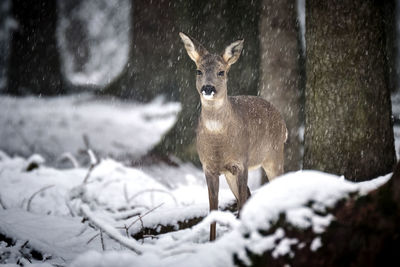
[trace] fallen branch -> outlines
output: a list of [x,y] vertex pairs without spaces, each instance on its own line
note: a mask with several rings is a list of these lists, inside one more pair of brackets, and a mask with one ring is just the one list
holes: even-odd
[[80,209],[83,215],[94,225],[101,231],[102,231],[108,236],[115,241],[132,251],[139,255],[143,254],[142,253],[142,246],[135,240],[125,237],[119,233],[120,232],[102,220],[98,218],[91,212],[89,207],[86,205],[82,205]]
[[31,208],[31,203],[35,196],[44,191],[50,188],[54,187],[54,185],[50,185],[46,186],[42,188],[34,193],[32,195],[28,200],[27,205],[27,211],[30,212]]

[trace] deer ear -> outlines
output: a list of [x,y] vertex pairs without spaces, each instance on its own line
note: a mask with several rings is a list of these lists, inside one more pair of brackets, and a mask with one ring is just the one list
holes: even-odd
[[181,31],[179,34],[185,46],[185,48],[189,56],[193,61],[197,63],[201,57],[208,53],[208,52],[199,42],[194,39],[189,37],[183,33]]
[[239,58],[243,47],[244,40],[242,39],[234,42],[228,46],[226,48],[222,57],[227,64],[230,65],[234,64]]

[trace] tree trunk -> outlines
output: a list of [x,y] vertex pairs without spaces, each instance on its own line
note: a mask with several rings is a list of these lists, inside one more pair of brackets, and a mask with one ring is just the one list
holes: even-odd
[[8,62],[10,47],[10,32],[13,26],[11,22],[10,12],[11,6],[11,0],[3,0],[0,4],[0,94],[7,85],[7,76]]
[[[227,1],[217,1],[211,2],[190,0],[175,3],[176,28],[201,42],[211,53],[222,53],[225,46],[231,42],[241,38],[245,38],[245,47],[240,59],[232,68],[229,73],[228,90],[229,95],[247,94],[256,95],[258,87],[259,67],[258,16],[259,1],[250,2],[243,0],[233,2]],[[155,155],[174,155],[185,161],[199,162],[195,144],[195,130],[200,107],[198,92],[195,87],[195,66],[186,53],[181,42],[176,49],[179,53],[179,63],[174,67],[179,89],[182,108],[177,122],[150,154]],[[175,39],[180,41],[177,34]]]
[[349,179],[356,181],[365,180],[385,174],[391,171],[395,161],[395,155],[389,89],[386,77],[385,44],[385,29],[383,19],[383,9],[381,2],[372,0],[348,0],[342,1],[336,0],[324,2],[314,0],[306,1],[307,16],[306,21],[307,58],[306,67],[307,76],[305,112],[305,146],[304,169],[315,169],[344,176]]
[[12,36],[11,52],[9,65],[8,78],[8,85],[4,92],[17,95],[29,94],[42,95],[52,95],[59,94],[64,92],[63,83],[58,52],[56,37],[57,11],[56,0],[42,0],[33,2],[21,0],[14,0],[12,3],[12,14],[18,23],[18,27],[14,32]]
[[118,77],[102,90],[102,93],[109,94],[125,98],[130,98],[142,102],[146,102],[161,94],[172,100],[178,100],[176,60],[178,56],[178,28],[174,27],[174,9],[175,1],[168,0],[162,1],[136,0],[132,2],[131,31],[132,41],[128,61],[123,72]]
[[300,116],[300,103],[301,89],[299,63],[300,54],[298,26],[296,7],[296,1],[263,0],[261,8],[261,13],[259,25],[260,33],[260,47],[261,51],[260,74],[260,95],[265,99],[272,103],[281,113],[286,123],[289,133],[288,140],[285,146],[285,171],[294,171],[300,169],[302,157],[301,152],[301,143],[299,137],[299,130],[301,125]]

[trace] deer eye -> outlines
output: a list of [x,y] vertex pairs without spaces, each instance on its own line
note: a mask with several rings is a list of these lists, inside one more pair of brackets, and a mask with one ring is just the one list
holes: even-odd
[[198,75],[202,75],[203,74],[202,71],[198,70],[196,70],[196,74]]
[[225,74],[225,72],[224,71],[220,71],[219,73],[218,71],[218,76],[224,76]]

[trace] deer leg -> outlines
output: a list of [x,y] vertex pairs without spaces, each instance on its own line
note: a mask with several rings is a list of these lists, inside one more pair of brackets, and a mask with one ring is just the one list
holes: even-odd
[[237,179],[237,183],[239,195],[238,200],[238,217],[240,216],[240,212],[243,206],[246,201],[250,196],[249,194],[250,190],[249,190],[247,185],[248,179],[248,170],[247,168],[243,168],[245,169],[238,173]]
[[248,171],[246,167],[246,169],[242,168],[235,164],[231,164],[233,165],[226,165],[225,168],[227,170],[224,174],[228,184],[236,199],[238,204],[238,215],[239,217],[241,207],[242,207],[244,203],[251,195],[250,189],[249,189],[247,185],[248,175]]
[[282,175],[284,171],[283,167],[284,163],[284,149],[283,144],[277,148],[274,152],[270,153],[266,159],[262,164],[262,166],[265,171],[267,175],[268,181],[270,181],[278,176]]
[[237,180],[237,175],[235,175],[230,172],[226,172],[225,175],[226,180],[229,186],[237,201],[239,201],[239,194]]
[[[213,174],[208,172],[205,172],[208,189],[209,197],[209,204],[210,212],[213,210],[218,210],[218,201],[219,181],[219,177],[217,174]],[[215,240],[216,236],[216,224],[215,222],[210,225],[210,241],[211,241]]]

